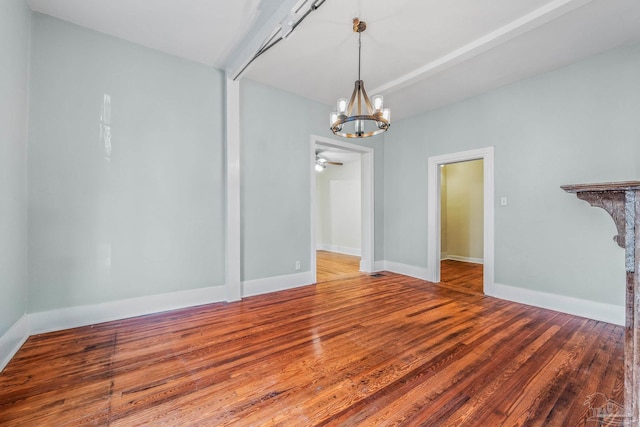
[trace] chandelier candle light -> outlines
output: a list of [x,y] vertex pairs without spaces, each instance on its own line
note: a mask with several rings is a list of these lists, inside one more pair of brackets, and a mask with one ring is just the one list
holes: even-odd
[[[361,35],[366,29],[366,23],[356,18],[353,21],[353,31],[358,33],[358,79],[355,83],[355,87],[348,104],[346,98],[340,98],[337,102],[337,111],[330,114],[330,124],[332,132],[338,136],[349,138],[362,138],[377,135],[387,131],[390,126],[390,109],[383,107],[383,95],[376,95],[369,99],[360,76],[361,62]],[[356,114],[352,116],[354,105],[356,108]],[[367,110],[363,112],[363,103],[364,103]]]

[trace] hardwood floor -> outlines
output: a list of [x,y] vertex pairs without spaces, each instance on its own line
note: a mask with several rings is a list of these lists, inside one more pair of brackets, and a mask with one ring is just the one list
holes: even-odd
[[360,265],[360,257],[325,251],[318,250],[316,253],[316,269],[317,275],[316,282],[321,283],[333,280],[359,276],[364,274],[359,271]]
[[441,260],[441,275],[440,280],[442,285],[447,285],[455,290],[466,291],[483,294],[483,265],[479,264],[449,260]]
[[392,273],[379,278],[366,275],[259,296],[232,303],[221,303],[68,330],[31,337],[0,376],[0,426],[148,425],[331,426],[423,425],[428,426],[563,426],[590,425],[588,398],[596,392],[621,403],[623,389],[623,328],[617,326],[452,289]]

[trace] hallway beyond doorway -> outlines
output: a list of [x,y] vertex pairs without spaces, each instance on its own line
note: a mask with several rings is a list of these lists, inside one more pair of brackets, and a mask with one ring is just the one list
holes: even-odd
[[343,279],[358,276],[364,274],[359,270],[360,262],[360,257],[333,252],[320,250],[316,251],[317,263],[317,283],[327,282],[338,279]]
[[446,285],[451,288],[460,291],[465,291],[483,295],[483,265],[472,263],[445,259],[441,261],[441,280],[440,285]]

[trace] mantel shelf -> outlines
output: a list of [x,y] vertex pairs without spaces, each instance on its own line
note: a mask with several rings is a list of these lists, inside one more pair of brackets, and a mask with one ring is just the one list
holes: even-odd
[[626,181],[624,182],[596,183],[588,184],[563,185],[561,188],[569,193],[590,192],[604,192],[619,191],[640,190],[640,181]]

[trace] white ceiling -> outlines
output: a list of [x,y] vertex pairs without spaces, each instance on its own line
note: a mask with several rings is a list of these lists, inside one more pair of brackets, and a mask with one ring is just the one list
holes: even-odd
[[[328,105],[327,114],[332,108],[336,98],[350,96],[357,74],[357,35],[351,30],[352,18],[358,16],[369,25],[362,37],[362,76],[369,94],[382,93],[395,120],[443,106],[536,74],[555,69],[616,46],[640,42],[640,0],[394,0],[326,0],[291,35],[256,60],[244,73],[247,77]],[[238,70],[240,64],[246,61],[262,41],[273,32],[291,8],[305,0],[33,0],[26,0],[33,10],[174,55],[222,69]]]

